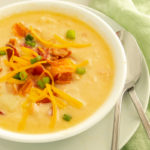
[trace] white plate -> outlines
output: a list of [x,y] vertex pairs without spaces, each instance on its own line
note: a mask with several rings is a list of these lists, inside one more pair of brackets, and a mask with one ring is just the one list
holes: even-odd
[[[93,150],[110,150],[111,142],[112,131],[113,117],[113,109],[103,120],[92,128],[85,132],[81,134],[71,138],[64,140],[56,142],[51,143],[39,144],[28,144],[16,143],[3,140],[0,140],[0,150]],[[122,146],[129,140],[136,130],[139,125],[139,119],[135,109],[128,95],[125,95],[124,98],[123,103],[121,123],[120,139],[119,144],[121,148]],[[150,85],[148,69],[144,59],[143,57],[142,70],[142,75],[140,80],[136,86],[136,90],[138,95],[145,110],[146,110],[148,104],[149,96]],[[102,18],[111,25],[114,30],[117,31],[121,29],[121,27],[109,18],[95,10],[91,9],[91,11],[92,11]],[[0,4],[1,2],[3,0],[0,0]],[[5,0],[5,4],[6,4],[6,0]],[[13,0],[14,3],[15,0]]]

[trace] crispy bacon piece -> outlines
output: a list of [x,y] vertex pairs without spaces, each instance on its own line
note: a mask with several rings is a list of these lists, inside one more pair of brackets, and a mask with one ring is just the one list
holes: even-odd
[[58,59],[69,57],[71,55],[71,51],[70,51],[66,48],[51,48],[50,50],[50,54],[54,57]]
[[29,29],[25,27],[22,23],[16,23],[15,25],[14,23],[13,30],[13,31],[15,35],[20,37],[24,37],[29,33]]
[[68,57],[71,55],[71,51],[70,51],[66,48],[47,48],[42,50],[45,52],[42,52],[38,47],[37,49],[37,53],[42,56],[43,59],[54,60],[56,60]]
[[16,39],[10,39],[8,43],[14,46],[15,46],[17,42]]
[[66,59],[60,59],[56,61],[51,61],[49,62],[51,66],[50,65],[49,69],[53,77],[55,82],[59,84],[65,84],[70,83],[72,79],[72,75],[75,70],[75,67],[73,63],[70,59],[64,58]]
[[1,73],[3,69],[0,67],[0,71]]
[[36,66],[36,67],[32,69],[32,75],[41,75],[42,74],[44,70],[42,66],[40,65],[41,66]]
[[[7,45],[6,43],[6,46],[11,48],[10,50],[8,47],[7,52],[7,56],[9,61],[12,56],[14,50],[14,55],[18,57],[20,56],[19,53],[16,48],[12,45],[8,43]],[[13,50],[12,51],[12,49],[13,49]]]
[[4,115],[4,112],[0,111],[0,115]]
[[72,78],[72,73],[70,72],[65,72],[63,73],[57,74],[54,79],[55,81],[55,83],[60,84],[67,84],[71,82]]
[[38,101],[37,102],[37,103],[41,103],[45,104],[50,103],[50,100],[47,98],[43,98],[42,100]]
[[24,96],[28,93],[29,93],[34,83],[31,79],[30,79],[26,81],[25,84],[22,85],[19,89],[19,94],[23,96]]
[[44,48],[46,49],[42,48],[43,50],[42,52],[38,47],[36,50],[39,55],[42,56],[43,61],[44,60],[51,59],[51,56],[49,48]]
[[13,53],[12,49],[7,49],[7,54],[8,62],[11,58]]
[[72,74],[75,70],[75,68],[73,67],[75,67],[72,61],[71,60],[66,58],[67,59],[62,59],[54,61],[49,61],[47,62],[51,65],[50,70],[50,71],[54,78],[57,74],[61,73],[70,72],[72,72]]

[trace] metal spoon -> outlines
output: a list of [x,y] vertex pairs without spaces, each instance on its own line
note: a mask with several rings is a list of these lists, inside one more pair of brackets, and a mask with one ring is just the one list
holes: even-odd
[[[126,53],[128,65],[127,76],[126,83],[124,87],[123,91],[115,107],[114,118],[113,130],[112,143],[111,150],[119,150],[118,146],[119,128],[120,119],[121,109],[122,99],[125,92],[128,92],[131,97],[132,101],[135,106],[140,118],[143,125],[146,131],[149,138],[150,138],[150,124],[143,110],[142,106],[138,97],[135,92],[134,87],[136,83],[139,79],[141,74],[141,65],[142,59],[140,51],[137,43],[135,39],[131,34],[126,31],[120,31],[119,34],[120,39],[122,42],[124,46]],[[130,49],[129,47],[128,45],[130,45]]]

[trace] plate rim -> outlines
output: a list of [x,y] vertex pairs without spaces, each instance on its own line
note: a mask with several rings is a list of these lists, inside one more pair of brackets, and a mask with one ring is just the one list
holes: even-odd
[[[114,30],[112,26],[113,25],[111,25],[105,20],[106,18],[110,20],[110,22],[112,21],[114,23],[119,27],[116,27],[120,30],[121,29],[126,30],[117,23],[109,17],[104,14],[101,12],[88,6],[83,5],[84,4],[78,4],[82,6],[80,7],[83,7],[90,10],[97,15],[101,17],[105,17],[103,18],[105,22],[106,21],[112,28]],[[134,135],[136,131],[137,131],[139,127],[141,122],[139,121],[136,125],[134,129],[132,131],[128,137],[128,138],[125,139],[122,145],[119,144],[119,147],[120,149],[124,147],[122,146],[125,146]],[[145,67],[146,74],[148,77],[147,82],[148,82],[147,86],[148,84],[148,91],[150,91],[150,78],[149,74],[150,76],[149,72],[145,57],[144,56],[141,50],[142,58],[142,62]],[[147,94],[146,101],[147,99],[145,106],[143,106],[145,114],[146,112],[148,107],[150,95],[150,92],[148,93]]]
[[[148,74],[145,76],[148,76],[148,83],[147,86],[148,84],[148,89],[150,89],[150,81],[149,72],[146,61],[143,55],[143,63],[145,67],[146,74]],[[110,19],[109,17],[102,13],[94,9],[82,4],[76,4],[79,5],[82,7],[84,7],[98,13],[102,18],[102,15],[105,16],[105,17]],[[121,145],[122,148],[131,138],[138,128],[140,124],[140,120],[139,123],[138,122],[135,128],[134,127],[135,131],[134,129],[133,131],[130,135],[129,137],[124,144]],[[149,100],[150,92],[148,93],[147,94],[147,102],[146,100],[147,104],[145,104],[144,111],[148,110],[147,109]],[[1,6],[0,7],[2,7],[9,4],[5,4],[5,5]],[[15,3],[15,1],[11,2],[9,3]],[[112,28],[113,28],[112,25],[111,25],[108,23]],[[112,21],[116,23],[117,24],[116,22],[111,19]],[[21,0],[24,1],[28,1],[26,0]],[[104,18],[103,19],[107,22]],[[104,119],[100,120],[103,121],[103,120]],[[10,141],[9,141],[7,142],[12,142]],[[70,3],[72,3],[71,1]],[[121,26],[120,28],[122,28]]]

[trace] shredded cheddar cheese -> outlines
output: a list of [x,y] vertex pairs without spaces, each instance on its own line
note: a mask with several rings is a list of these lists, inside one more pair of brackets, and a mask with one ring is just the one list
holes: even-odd
[[[49,117],[50,119],[50,128],[54,128],[56,122],[59,115],[58,111],[70,105],[71,106],[76,108],[80,108],[84,105],[82,102],[64,92],[55,86],[55,84],[63,84],[70,83],[73,78],[73,74],[76,70],[77,66],[78,67],[86,66],[88,64],[88,60],[84,61],[77,65],[78,62],[74,62],[70,56],[73,52],[67,48],[73,47],[74,48],[83,48],[92,45],[88,43],[82,44],[78,43],[67,40],[55,34],[53,40],[46,40],[39,36],[34,28],[30,27],[29,29],[20,23],[16,23],[15,30],[19,34],[18,38],[24,38],[24,43],[12,44],[11,47],[7,46],[4,47],[0,47],[0,51],[6,51],[8,56],[4,61],[4,63],[8,68],[9,72],[0,78],[0,82],[5,82],[10,84],[16,87],[17,92],[18,96],[22,96],[26,97],[25,101],[21,104],[22,112],[22,116],[19,123],[18,128],[19,131],[24,129],[28,118],[31,113],[33,108],[33,104],[37,104],[40,108],[40,103],[47,104],[45,103],[50,103],[50,108],[52,112]],[[34,45],[29,43],[31,42],[35,42]],[[17,48],[15,47],[17,44]]]
[[7,51],[5,50],[9,49],[13,50],[13,48],[7,46],[5,47],[0,47],[0,51]]
[[38,54],[36,52],[29,48],[23,47],[21,47],[22,53],[23,51],[25,55],[28,55],[31,56],[29,55],[34,56],[38,56]]
[[13,56],[13,61],[17,62],[22,65],[30,65],[30,62],[25,60],[20,57]]
[[85,66],[89,63],[88,60],[86,60],[82,62],[81,63],[76,65],[76,67],[81,67]]
[[44,72],[48,74],[51,79],[52,83],[52,86],[54,86],[54,81],[53,77],[49,71],[45,69],[44,68]]
[[40,47],[37,48],[43,53],[45,53],[44,49]]
[[81,108],[83,105],[83,103],[77,100],[69,95],[65,93],[59,89],[53,86],[51,87],[54,92],[58,94],[61,98],[68,102],[68,104],[69,104],[74,107],[79,108]]
[[37,34],[33,28],[34,27],[30,27],[30,31],[31,33],[37,41],[38,41],[43,45],[47,47],[62,48],[68,47],[66,48],[70,47],[79,48],[81,48],[90,46],[92,44],[78,44],[73,42],[69,42],[64,40],[58,36],[56,34],[55,37],[61,44],[62,45],[55,44],[49,41],[47,41],[43,39],[39,36]]
[[51,119],[50,126],[51,127],[53,128],[56,122],[57,118],[57,104],[54,96],[52,92],[51,86],[48,84],[46,84],[46,86],[48,93],[49,93],[52,104],[52,108],[53,106],[52,111],[52,115]]
[[3,82],[12,77],[17,73],[23,71],[27,69],[32,68],[40,64],[47,63],[47,61],[42,61],[38,62],[34,64],[29,65],[21,68],[19,68],[16,70],[11,72],[4,76],[0,78],[0,82]]
[[56,40],[57,40],[66,47],[71,47],[78,48],[82,48],[91,46],[91,44],[87,43],[89,44],[79,44],[74,42],[70,42],[65,40],[59,36],[55,34],[54,36]]
[[24,84],[26,82],[24,81],[19,80],[12,78],[11,78],[6,81],[7,83],[20,84]]

